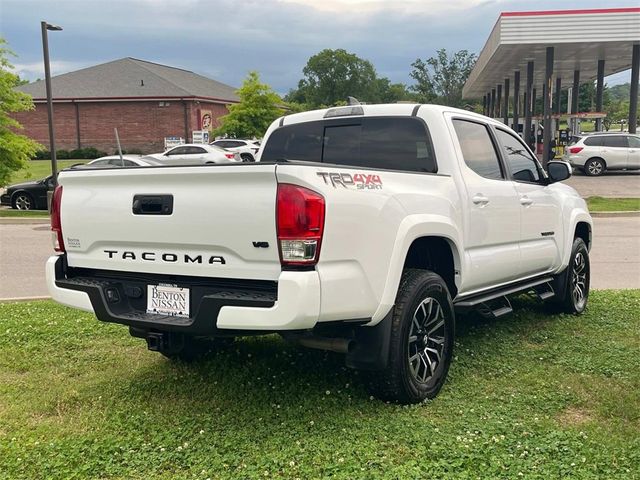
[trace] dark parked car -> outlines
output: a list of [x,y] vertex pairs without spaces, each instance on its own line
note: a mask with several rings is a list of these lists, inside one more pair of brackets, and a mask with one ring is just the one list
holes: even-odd
[[5,193],[0,198],[0,205],[7,205],[20,210],[32,210],[36,209],[43,210],[47,210],[47,191],[53,189],[52,175],[43,179],[16,184],[8,186]]

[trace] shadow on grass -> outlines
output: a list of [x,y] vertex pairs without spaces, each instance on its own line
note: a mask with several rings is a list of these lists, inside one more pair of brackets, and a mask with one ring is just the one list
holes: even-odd
[[[345,367],[343,355],[304,348],[288,343],[276,335],[240,339],[231,347],[198,362],[186,363],[171,361],[153,352],[146,352],[144,365],[117,386],[120,391],[115,397],[157,405],[169,401],[177,405],[198,404],[202,407],[214,405],[234,409],[246,403],[265,405],[270,409],[273,403],[283,408],[339,398],[341,403],[360,404],[371,401],[367,385],[371,373],[354,371]],[[487,333],[495,338],[496,350],[499,344],[511,343],[524,332],[544,328],[545,322],[556,321],[559,317],[550,316],[546,306],[526,298],[517,298],[514,304],[516,314],[496,319],[485,319],[473,314],[458,318],[457,339],[467,347],[454,353],[465,365],[463,378],[482,374],[482,365],[463,361],[480,341],[487,349]],[[444,389],[455,388],[449,383]],[[145,348],[141,341],[139,349]],[[457,369],[454,361],[452,370]]]

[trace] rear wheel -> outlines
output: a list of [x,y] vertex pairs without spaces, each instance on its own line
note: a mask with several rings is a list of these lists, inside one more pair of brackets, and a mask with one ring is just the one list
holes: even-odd
[[603,160],[599,158],[593,158],[586,161],[584,169],[585,173],[589,176],[597,176],[601,175],[605,172],[606,168],[605,164]]
[[583,238],[575,238],[572,247],[571,258],[569,265],[566,270],[555,279],[554,288],[557,292],[557,297],[554,298],[554,302],[559,308],[563,312],[571,314],[582,314],[587,306],[590,284],[590,266],[588,250]]
[[240,156],[243,162],[254,162],[254,159],[252,155],[247,153],[244,153],[240,155]]
[[436,396],[444,384],[452,357],[455,319],[452,303],[446,284],[440,276],[430,271],[412,269],[404,271],[393,312],[388,365],[384,370],[372,373],[371,386],[374,394],[381,399],[406,404],[417,403]]
[[35,208],[35,204],[32,196],[27,193],[22,192],[15,195],[12,203],[14,208],[20,210],[31,210]]

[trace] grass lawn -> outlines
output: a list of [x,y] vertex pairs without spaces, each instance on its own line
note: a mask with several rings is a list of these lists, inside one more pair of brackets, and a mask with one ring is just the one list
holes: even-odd
[[624,211],[640,211],[640,198],[606,198],[597,196],[593,196],[586,199],[590,211],[595,212]]
[[46,301],[0,305],[0,478],[112,478],[116,479],[297,478],[575,478],[640,479],[640,290],[594,292],[587,312],[584,316],[546,315],[541,305],[519,298],[516,313],[500,320],[459,319],[455,356],[448,381],[438,399],[411,408],[386,404],[370,398],[361,375],[344,368],[340,355],[298,348],[273,336],[242,339],[231,349],[194,365],[173,363],[147,350],[142,341],[129,337],[126,327],[100,323],[91,316]]
[[26,211],[7,208],[8,209],[2,208],[0,211],[0,217],[8,217],[15,218],[13,217],[36,218],[48,218],[48,212],[45,210],[30,210]]
[[[21,182],[41,179],[51,175],[51,164],[50,160],[33,160],[30,161],[27,169],[17,171],[12,175],[8,185]],[[90,160],[58,160],[58,170],[61,170],[75,164],[81,163],[85,163]]]

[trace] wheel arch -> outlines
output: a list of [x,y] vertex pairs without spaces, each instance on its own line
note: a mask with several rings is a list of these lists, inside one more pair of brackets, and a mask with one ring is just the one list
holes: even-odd
[[19,194],[25,194],[29,196],[35,204],[35,198],[33,194],[26,190],[22,189],[23,190],[18,190],[12,193],[10,201],[12,207],[15,208],[15,203],[14,205],[15,200]]
[[[404,268],[426,268],[435,265],[439,271],[434,272],[441,275],[447,284],[453,299],[459,287],[460,274],[463,264],[461,244],[461,234],[449,218],[438,215],[414,215],[404,219],[397,232],[395,246],[389,262],[389,270],[379,305],[372,317],[372,322],[368,325],[374,325],[384,318],[394,305]],[[443,254],[442,258],[434,259],[434,255],[425,254],[430,248]]]

